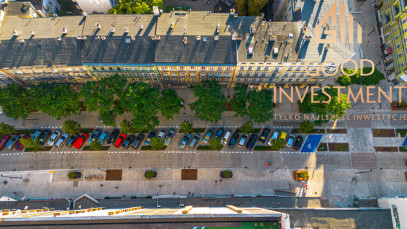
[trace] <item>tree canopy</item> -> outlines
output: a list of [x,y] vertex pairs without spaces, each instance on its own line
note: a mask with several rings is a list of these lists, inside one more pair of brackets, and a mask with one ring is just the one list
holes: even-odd
[[160,93],[158,89],[154,88],[150,88],[148,84],[144,82],[136,82],[128,85],[126,90],[123,102],[123,106],[133,114],[132,126],[135,132],[140,132],[146,130],[151,130],[159,124],[159,120],[157,116],[159,107]]
[[257,16],[261,15],[261,11],[263,7],[267,4],[268,0],[236,0],[237,7],[239,15],[244,16]]
[[54,117],[58,120],[64,117],[64,118],[68,117],[72,115],[77,115],[81,109],[81,105],[79,101],[79,94],[72,90],[70,85],[65,85],[53,83],[54,84],[42,83],[36,85],[31,88],[31,92],[34,102],[39,109],[44,113]]
[[301,123],[300,122],[300,127],[299,131],[302,133],[308,134],[311,133],[314,127],[314,123],[308,120],[306,120]]
[[79,123],[72,120],[65,120],[62,126],[62,130],[69,135],[73,135],[79,133],[80,131],[80,125]]
[[[305,97],[303,103],[298,102],[301,109],[303,113],[312,113],[323,116],[328,115],[333,115],[330,120],[334,120],[338,117],[344,116],[346,111],[351,107],[350,102],[347,102],[347,95],[340,93],[340,101],[338,104],[338,90],[331,85],[324,91],[331,96],[331,101],[328,103],[323,103],[323,101],[327,101],[329,100],[328,96],[322,93],[322,90],[319,90],[314,97],[314,101],[321,101],[318,103],[311,103],[311,93],[308,93]],[[314,123],[318,125],[323,123],[329,120],[320,121],[322,120],[318,120]]]
[[161,91],[160,104],[160,110],[162,115],[167,119],[173,119],[174,114],[179,114],[181,106],[181,99],[177,94],[175,90],[169,88]]
[[185,120],[181,123],[180,128],[180,132],[183,133],[191,133],[192,131],[193,124],[189,121]]
[[36,108],[36,104],[31,97],[31,91],[26,88],[13,83],[8,85],[7,88],[0,89],[0,106],[2,106],[3,111],[7,117],[15,119],[21,118],[26,119]]
[[242,133],[247,134],[252,133],[254,132],[253,123],[253,122],[249,120],[250,121],[245,122],[241,127],[240,129]]
[[266,122],[270,120],[273,116],[273,94],[272,90],[264,89],[260,91],[252,90],[247,90],[247,86],[242,84],[243,85],[238,85],[235,89],[236,92],[233,99],[231,101],[231,105],[235,112],[237,117],[248,116],[252,121],[260,123]]
[[154,6],[158,6],[159,9],[163,8],[163,4],[164,5],[162,0],[119,0],[117,5],[113,8],[108,11],[108,14],[152,14],[153,9],[151,8]]
[[[337,82],[342,86],[347,86],[351,84],[366,85],[377,85],[381,80],[385,79],[385,76],[379,71],[375,68],[372,74],[363,76],[361,74],[361,68],[357,69],[355,74],[351,76],[342,75],[339,77]],[[371,72],[373,68],[369,67],[365,67],[364,69],[363,67],[363,73],[367,74]],[[355,70],[344,68],[344,71],[348,74],[352,74]]]
[[190,104],[191,109],[195,111],[197,117],[201,120],[205,121],[216,122],[220,120],[222,114],[226,109],[224,105],[227,101],[225,97],[221,91],[221,87],[218,81],[214,80],[208,81],[210,80],[205,80],[198,84],[193,88],[194,94],[198,99],[194,103]]
[[281,138],[279,138],[273,141],[272,142],[271,149],[274,151],[278,151],[284,148],[285,148],[286,144],[285,140]]
[[0,134],[5,134],[10,135],[14,133],[15,133],[15,131],[14,127],[3,122],[1,122],[0,125]]

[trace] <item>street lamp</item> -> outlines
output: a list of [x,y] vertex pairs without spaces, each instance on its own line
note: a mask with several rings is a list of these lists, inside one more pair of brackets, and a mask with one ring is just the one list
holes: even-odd
[[367,173],[372,172],[374,170],[372,169],[369,171],[354,172],[356,173],[354,174]]
[[279,168],[278,167],[274,170],[269,171],[269,173],[271,173],[277,171]]
[[1,173],[1,177],[4,177],[12,179],[24,179],[21,177],[16,177],[10,176],[6,176],[2,174]]

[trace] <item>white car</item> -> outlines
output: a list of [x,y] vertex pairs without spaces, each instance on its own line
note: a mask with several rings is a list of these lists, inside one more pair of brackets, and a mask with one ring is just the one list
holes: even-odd
[[58,130],[56,130],[51,136],[47,143],[48,145],[53,146],[61,134],[62,133]]
[[157,136],[160,140],[163,140],[165,136],[165,130],[161,130]]
[[56,141],[56,142],[55,146],[59,148],[62,146],[69,137],[69,135],[65,133]]

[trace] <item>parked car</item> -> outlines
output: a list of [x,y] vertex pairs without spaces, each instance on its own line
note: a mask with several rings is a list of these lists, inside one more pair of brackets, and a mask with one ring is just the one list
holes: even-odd
[[248,138],[248,134],[243,134],[239,141],[238,145],[239,147],[243,147],[245,145]]
[[7,142],[5,147],[8,149],[12,149],[19,139],[21,137],[17,136],[11,136],[9,140]]
[[233,149],[236,144],[238,140],[240,135],[238,133],[234,133],[232,136],[232,137],[228,145],[229,148],[232,149]]
[[226,145],[231,135],[231,132],[229,131],[227,131],[223,137],[221,141],[222,144]]
[[224,130],[223,128],[219,128],[214,137],[214,139],[221,138],[223,134]]
[[125,140],[122,145],[122,148],[125,149],[126,149],[132,144],[136,137],[134,136],[136,135],[129,135]]
[[44,130],[46,131],[42,132],[38,139],[39,139],[39,143],[42,147],[44,145],[51,133],[52,132],[48,130]]
[[121,133],[117,139],[114,145],[116,148],[119,148],[123,143],[127,136],[126,134],[122,133]]
[[263,144],[265,143],[268,136],[270,132],[270,129],[269,128],[265,128],[262,132],[260,136],[259,141],[260,142]]
[[[24,146],[19,139],[15,145],[15,149],[19,151],[23,149],[24,147]],[[30,136],[27,134],[25,134],[22,138],[26,139],[30,139]]]
[[106,143],[110,145],[114,143],[116,139],[120,132],[119,129],[114,129],[110,135],[109,136]]
[[164,143],[165,145],[169,145],[171,143],[172,139],[173,138],[175,134],[175,130],[174,129],[170,129],[169,132],[166,137]]
[[109,136],[108,132],[105,132],[101,133],[97,141],[99,144],[103,145],[108,137]]
[[300,150],[303,143],[303,137],[301,136],[297,136],[296,140],[293,147],[295,150]]
[[280,138],[284,140],[286,139],[287,135],[287,133],[285,132],[281,132],[279,139]]
[[57,130],[51,135],[51,136],[48,141],[47,144],[51,146],[53,146],[57,140],[60,135],[61,135],[61,131]]
[[70,136],[66,143],[67,148],[68,147],[72,147],[73,145],[73,144],[79,136],[80,135],[74,135]]
[[140,133],[136,138],[132,144],[132,146],[131,144],[132,148],[137,149],[140,144],[143,140],[145,136],[143,133]]
[[278,130],[275,130],[273,134],[269,140],[268,143],[268,145],[272,145],[272,141],[274,140],[278,140],[277,139],[279,135],[280,134]]
[[145,144],[148,145],[150,144],[151,140],[156,134],[156,132],[155,131],[151,131],[147,137],[145,141]]
[[7,142],[10,138],[10,136],[8,135],[3,135],[0,139],[0,150],[2,150],[5,146]]
[[189,144],[189,147],[194,148],[198,141],[199,141],[200,137],[201,137],[199,133],[196,133]]
[[38,139],[42,132],[42,131],[37,130],[37,132],[36,130],[32,136],[32,139],[34,142]]
[[97,129],[96,129],[92,132],[91,136],[88,141],[90,143],[97,140],[99,136],[101,133],[101,131]]
[[293,144],[295,139],[295,135],[294,134],[290,134],[287,140],[286,146],[289,147],[291,147]]
[[183,148],[182,149],[186,147],[187,143],[191,137],[191,135],[192,134],[188,133],[187,134],[186,133],[181,141],[179,146],[181,147],[179,148]]
[[69,135],[65,133],[57,140],[57,142],[55,144],[56,147],[61,148],[59,147],[63,146],[64,142],[69,138]]
[[246,147],[248,150],[252,150],[253,149],[256,142],[258,138],[258,134],[251,134],[250,138],[249,139],[247,145],[246,143]]
[[75,141],[73,145],[76,149],[80,149],[86,141],[88,138],[90,136],[86,133],[82,133]]
[[161,130],[157,136],[159,139],[163,140],[165,136],[165,132],[167,132],[165,130]]
[[208,143],[209,139],[211,138],[215,131],[215,128],[210,128],[206,134],[202,141],[204,142],[202,143]]

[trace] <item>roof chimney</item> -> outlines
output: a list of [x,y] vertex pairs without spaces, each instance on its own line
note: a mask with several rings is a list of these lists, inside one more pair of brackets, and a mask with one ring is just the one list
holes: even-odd
[[186,34],[186,27],[184,27],[184,34]]
[[188,41],[187,37],[185,37],[184,36],[183,41],[185,45],[189,42]]
[[174,28],[174,24],[172,20],[171,23],[170,28],[173,29]]
[[19,36],[18,32],[16,31],[18,30],[14,30],[13,32],[13,36]]
[[143,30],[143,26],[144,25],[140,24],[140,29]]
[[219,33],[220,27],[218,23],[217,26],[217,33]]
[[98,23],[96,23],[95,26],[99,29],[101,29],[101,25]]
[[113,33],[115,32],[115,30],[113,26],[110,28],[110,32]]
[[62,30],[63,35],[64,34],[67,34],[67,29],[64,27]]
[[84,11],[82,15],[85,17],[87,16],[87,13],[85,12]]
[[219,40],[219,36],[215,35],[214,38],[214,40]]
[[31,36],[34,36],[35,34],[35,32],[33,31],[31,31]]
[[124,27],[124,31],[125,33],[129,33],[129,31],[127,27]]

